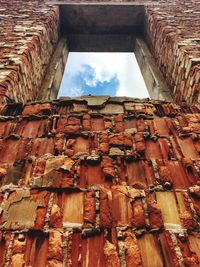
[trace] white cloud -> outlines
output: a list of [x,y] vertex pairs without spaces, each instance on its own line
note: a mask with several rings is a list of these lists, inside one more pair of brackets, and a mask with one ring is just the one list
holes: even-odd
[[[91,66],[94,70],[95,75],[93,77],[85,79],[86,84],[90,86],[95,87],[98,82],[110,81],[115,74],[121,83],[117,92],[117,96],[129,96],[141,98],[149,97],[148,93],[138,66],[135,58],[134,53],[69,53],[68,61],[66,67],[66,74],[63,79],[63,83],[62,87],[69,88],[77,94],[81,95],[81,89],[73,88],[74,85],[70,84],[70,80],[71,81],[74,74],[78,73],[82,70],[82,66],[86,64]],[[69,91],[64,94],[70,95]],[[63,88],[60,89],[63,91]]]
[[73,87],[71,90],[73,91],[71,92],[75,97],[79,96],[83,94],[83,89],[78,87]]
[[83,94],[83,89],[79,87],[77,87],[73,85],[72,86],[67,88],[67,90],[65,90],[65,96],[72,96],[77,97]]

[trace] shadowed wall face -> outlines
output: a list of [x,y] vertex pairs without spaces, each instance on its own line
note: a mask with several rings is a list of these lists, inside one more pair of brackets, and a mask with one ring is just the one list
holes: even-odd
[[[46,5],[43,1],[1,1],[0,2],[1,13],[0,34],[0,93],[7,94],[13,101],[25,102],[29,100],[35,100],[39,91],[48,66],[58,40],[59,30],[59,16],[58,7],[54,6],[51,7]],[[5,99],[1,97],[2,102]]]

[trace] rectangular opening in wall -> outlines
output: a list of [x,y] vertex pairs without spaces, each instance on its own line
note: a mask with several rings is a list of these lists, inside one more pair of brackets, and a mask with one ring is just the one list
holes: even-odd
[[100,52],[70,52],[68,58],[58,96],[59,97],[67,96],[74,97],[85,95],[100,95],[121,96],[125,96],[137,98],[147,98],[149,95],[134,53]]
[[72,2],[68,3],[60,2],[60,30],[61,36],[54,53],[41,89],[37,99],[54,99],[57,97],[71,96],[72,97],[91,94],[96,95],[127,96],[137,98],[145,98],[150,96],[151,99],[173,101],[173,96],[153,56],[149,50],[144,29],[145,15],[145,10],[143,5],[136,5],[132,3],[125,5],[122,3],[115,4],[81,3],[83,4]]

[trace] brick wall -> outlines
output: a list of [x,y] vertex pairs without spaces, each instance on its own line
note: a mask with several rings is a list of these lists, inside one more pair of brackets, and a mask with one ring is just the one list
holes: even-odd
[[58,39],[58,28],[59,24],[58,7],[48,7],[41,1],[1,1],[0,2],[0,83],[0,93],[6,93],[12,100],[25,102],[28,100],[34,100],[38,93],[48,65]]
[[154,101],[140,101],[129,98],[85,97],[73,99],[68,98],[46,103],[34,103],[26,105],[13,104],[2,107],[0,113],[0,266],[38,266],[42,267],[69,266],[123,267],[182,266],[199,267],[200,259],[199,243],[200,201],[200,145],[199,141],[200,123],[200,105],[180,106],[169,103]]
[[[38,266],[42,267],[81,266],[97,267],[142,266],[150,267],[155,266],[188,266],[197,267],[200,263],[199,241],[200,221],[200,104],[177,104],[157,101],[136,100],[129,98],[113,98],[103,97],[67,98],[50,102],[14,103],[0,105],[0,266]],[[58,8],[44,5],[42,1],[14,1],[10,4],[1,1],[1,35],[0,80],[1,92],[6,91],[11,98],[21,101],[35,99],[41,84],[58,38]],[[188,102],[196,101],[198,95],[195,90],[198,86],[198,34],[195,25],[198,21],[197,7],[193,1],[176,5],[176,17],[174,6],[146,7],[147,39],[162,71],[172,88],[176,85],[176,97],[179,102],[184,99]],[[186,18],[184,13],[185,4],[192,10]],[[187,63],[187,57],[192,63]]]
[[155,8],[147,7],[146,10],[146,32],[148,37],[147,39],[153,53],[163,74],[171,88],[177,102],[186,101],[190,103],[199,101],[200,83],[200,22],[199,18],[200,14],[200,5],[195,1],[190,0],[186,1],[177,1],[170,6],[169,4]]

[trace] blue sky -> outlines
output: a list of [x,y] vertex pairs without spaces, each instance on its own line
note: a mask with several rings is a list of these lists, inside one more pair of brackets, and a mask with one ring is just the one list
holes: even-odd
[[149,97],[149,96],[140,71],[135,58],[134,53],[77,53],[71,52],[69,54],[58,97],[63,96],[78,96],[91,94],[94,95],[127,96],[141,98]]

